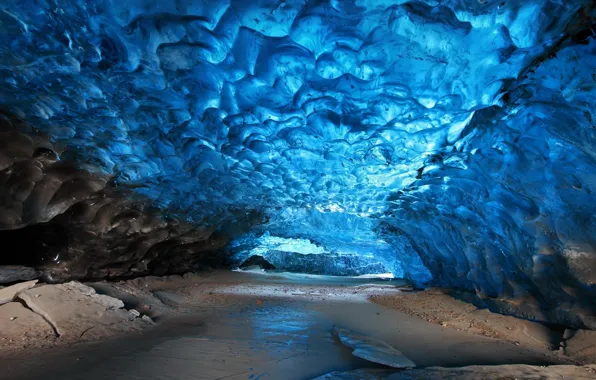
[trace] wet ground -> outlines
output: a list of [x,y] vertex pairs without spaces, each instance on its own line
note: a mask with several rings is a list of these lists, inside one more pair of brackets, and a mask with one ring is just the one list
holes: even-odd
[[151,333],[110,339],[102,342],[0,355],[1,364],[0,379],[83,379],[87,380],[112,379],[174,379],[179,380],[194,379],[309,379],[332,371],[381,367],[352,356],[350,349],[341,345],[329,332],[336,325],[383,340],[402,352],[419,366],[462,366],[476,364],[552,364],[560,361],[547,351],[534,350],[460,331],[451,330],[370,302],[362,293],[362,289],[385,289],[389,282],[363,280],[348,280],[269,276],[265,277],[243,274],[208,277],[194,288],[195,296],[186,294],[195,304],[194,310],[182,316],[163,320]]

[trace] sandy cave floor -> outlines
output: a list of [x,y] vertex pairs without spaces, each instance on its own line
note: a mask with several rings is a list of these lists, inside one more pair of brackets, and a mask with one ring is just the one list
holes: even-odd
[[471,305],[460,303],[439,291],[411,292],[399,288],[402,283],[361,279],[345,279],[290,275],[259,275],[248,273],[216,272],[199,276],[148,277],[116,283],[90,283],[98,292],[122,299],[126,309],[134,308],[152,317],[156,325],[109,337],[95,336],[91,342],[60,341],[63,337],[39,344],[29,342],[25,351],[20,345],[2,347],[0,379],[214,379],[309,379],[334,371],[346,371],[361,368],[384,368],[379,365],[351,356],[351,349],[340,344],[330,332],[335,325],[386,341],[421,367],[435,366],[454,367],[473,365],[522,364],[541,365],[577,363],[552,349],[557,337],[538,325],[476,309]]

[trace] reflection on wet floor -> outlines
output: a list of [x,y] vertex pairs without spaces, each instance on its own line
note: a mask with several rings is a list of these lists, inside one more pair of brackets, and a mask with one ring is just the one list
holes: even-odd
[[[527,351],[522,348],[482,337],[444,328],[357,298],[350,301],[317,297],[291,296],[293,292],[304,293],[312,290],[285,284],[289,291],[285,297],[273,297],[263,296],[271,289],[271,279],[263,283],[252,284],[249,292],[232,290],[231,294],[244,295],[219,295],[208,291],[209,297],[219,299],[217,307],[204,303],[182,321],[173,321],[144,336],[35,353],[28,353],[26,365],[20,357],[2,359],[4,369],[0,375],[4,379],[34,379],[89,380],[122,379],[138,380],[171,379],[181,380],[218,379],[234,380],[277,379],[291,380],[310,379],[332,371],[344,371],[359,368],[379,368],[380,366],[352,356],[352,350],[342,345],[330,333],[335,325],[387,342],[420,366],[459,366],[475,364],[508,364],[513,363],[550,364],[543,353]],[[348,288],[337,291],[352,294],[362,287]],[[324,294],[333,290],[321,288],[319,293]]]
[[309,336],[317,327],[315,323],[319,318],[313,315],[308,315],[303,308],[289,305],[282,306],[278,305],[270,307],[263,307],[255,310],[252,314],[250,320],[252,327],[254,339],[272,341],[284,341],[288,345],[307,345]]

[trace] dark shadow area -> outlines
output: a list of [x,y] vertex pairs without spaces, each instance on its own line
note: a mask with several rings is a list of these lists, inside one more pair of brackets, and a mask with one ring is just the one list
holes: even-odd
[[50,221],[50,222],[31,225],[20,229],[0,231],[0,240],[5,248],[0,256],[0,265],[22,265],[35,267],[44,265],[56,260],[57,256],[68,247],[69,239],[69,234],[66,228],[62,224]]

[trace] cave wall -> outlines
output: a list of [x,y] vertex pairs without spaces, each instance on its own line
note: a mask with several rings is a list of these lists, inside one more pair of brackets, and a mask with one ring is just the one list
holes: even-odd
[[231,238],[261,221],[259,214],[248,210],[236,211],[233,226],[224,218],[211,220],[208,225],[191,224],[166,215],[150,202],[127,189],[118,187],[109,176],[79,168],[74,161],[62,160],[50,140],[33,127],[11,114],[3,113],[0,117],[0,158],[2,162],[0,173],[0,238],[4,247],[0,256],[0,265],[22,265],[37,268],[45,281],[58,282],[74,279],[114,279],[153,274],[162,275],[223,266],[225,260],[222,249]]
[[593,87],[585,84],[594,80],[596,41],[592,38],[584,38],[579,43],[569,42],[557,52],[556,56],[537,67],[510,90],[508,106],[478,110],[457,143],[432,156],[420,170],[420,179],[395,195],[379,230],[382,235],[407,238],[438,282],[447,287],[472,291],[494,309],[528,316],[534,319],[594,327],[596,284],[596,156]]
[[0,230],[7,230],[21,228],[31,224],[46,222],[59,215],[73,205],[105,187],[107,180],[99,176],[94,176],[84,170],[79,170],[71,164],[59,161],[59,157],[49,139],[36,134],[34,129],[26,123],[6,114],[0,114]]

